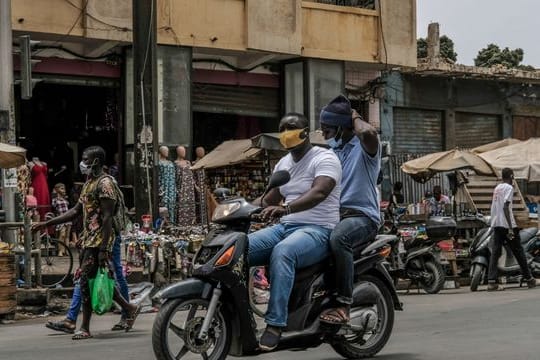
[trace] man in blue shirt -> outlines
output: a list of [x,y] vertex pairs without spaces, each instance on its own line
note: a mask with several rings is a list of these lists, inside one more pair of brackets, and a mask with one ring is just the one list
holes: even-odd
[[352,303],[353,279],[353,248],[374,238],[380,225],[380,211],[377,193],[377,180],[381,166],[381,149],[376,129],[363,120],[351,107],[350,103],[346,97],[340,95],[323,108],[320,115],[321,129],[325,138],[340,160],[342,167],[342,171],[340,207],[340,222],[333,230],[330,237],[330,244],[334,258],[336,269],[336,307],[327,310],[322,313],[320,318],[322,322],[337,324],[346,324],[349,320],[350,307]]

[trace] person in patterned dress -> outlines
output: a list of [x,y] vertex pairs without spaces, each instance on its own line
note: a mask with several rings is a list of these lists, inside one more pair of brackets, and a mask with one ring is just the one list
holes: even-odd
[[[111,176],[104,174],[103,167],[106,158],[104,149],[95,145],[84,150],[80,167],[81,173],[88,177],[82,189],[80,198],[76,205],[65,213],[47,221],[34,224],[31,230],[36,231],[55,225],[70,221],[79,216],[83,215],[83,230],[80,236],[82,245],[80,274],[78,278],[82,296],[83,318],[80,328],[73,336],[72,340],[81,340],[91,338],[90,327],[92,308],[90,299],[91,295],[91,290],[89,286],[89,279],[95,278],[99,267],[106,267],[110,271],[110,260],[114,242],[118,231],[113,228],[113,220],[117,203],[120,199],[117,186]],[[119,289],[115,286],[114,293],[114,299],[127,313],[125,332],[129,331],[140,311],[140,307],[129,303],[127,299],[121,295]]]

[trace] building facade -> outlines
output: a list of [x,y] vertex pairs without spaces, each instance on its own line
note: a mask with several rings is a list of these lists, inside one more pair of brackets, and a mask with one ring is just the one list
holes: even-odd
[[[318,115],[322,106],[350,86],[361,87],[371,78],[377,78],[381,70],[397,66],[416,67],[416,0],[341,1],[261,0],[157,0],[157,62],[158,122],[157,135],[160,143],[170,146],[185,145],[191,153],[194,146],[203,146],[210,150],[223,140],[249,137],[261,132],[276,130],[280,116],[288,111],[302,112],[308,116],[312,130],[318,128]],[[134,126],[133,100],[132,11],[130,0],[12,0],[12,23],[14,40],[20,35],[29,35],[40,42],[33,55],[41,61],[33,68],[33,77],[41,81],[34,87],[34,97],[29,100],[18,99],[16,104],[17,134],[20,143],[37,152],[51,152],[44,158],[55,158],[49,144],[56,143],[72,149],[70,164],[75,165],[82,147],[91,143],[103,144],[113,163],[113,153],[119,153],[124,183],[132,183],[136,137]],[[362,96],[357,101],[374,121],[378,121],[378,110]],[[19,75],[15,56],[15,77]]]

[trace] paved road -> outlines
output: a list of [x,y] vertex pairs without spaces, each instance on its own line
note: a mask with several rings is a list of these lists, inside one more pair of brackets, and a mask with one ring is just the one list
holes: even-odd
[[[394,332],[385,349],[376,358],[380,360],[401,360],[500,359],[510,360],[540,359],[538,340],[540,336],[540,290],[510,288],[503,292],[491,293],[484,292],[469,293],[467,289],[450,290],[438,295],[409,294],[401,296],[407,310],[397,314]],[[143,314],[137,321],[134,331],[129,333],[114,333],[108,330],[118,317],[110,316],[95,317],[93,324],[94,339],[81,342],[73,342],[69,336],[56,334],[43,327],[44,319],[36,319],[9,325],[0,325],[0,359],[34,360],[63,359],[91,360],[102,359],[120,360],[127,359],[153,359],[150,336],[154,314]],[[340,358],[327,345],[319,348],[298,352],[282,352],[260,356],[261,359],[288,359],[301,360],[306,359],[323,360]]]

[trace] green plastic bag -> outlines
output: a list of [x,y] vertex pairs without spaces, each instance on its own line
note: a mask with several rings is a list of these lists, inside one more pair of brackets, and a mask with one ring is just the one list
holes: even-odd
[[115,285],[115,280],[109,277],[107,268],[100,267],[98,271],[95,279],[89,279],[89,285],[91,292],[91,304],[93,310],[96,314],[101,315],[109,311],[112,306],[113,302],[114,289]]

